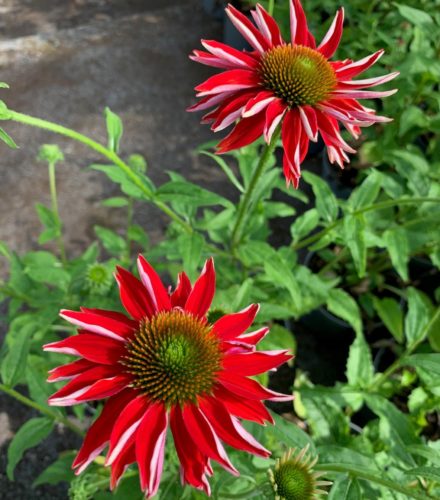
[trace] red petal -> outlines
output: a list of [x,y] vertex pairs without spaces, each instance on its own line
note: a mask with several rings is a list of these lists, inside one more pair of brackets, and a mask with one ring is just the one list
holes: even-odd
[[325,57],[328,59],[332,57],[339,45],[342,35],[343,30],[344,14],[344,9],[340,8],[337,13],[328,31],[324,37],[322,41],[317,50]]
[[118,486],[119,481],[121,477],[124,473],[128,466],[136,461],[135,448],[134,443],[131,443],[131,445],[124,449],[124,450],[118,457],[112,465],[111,470],[110,485],[110,489],[113,490]]
[[208,419],[217,435],[226,443],[234,448],[265,457],[269,457],[271,453],[267,450],[259,443],[241,426],[237,418],[231,416],[223,404],[222,404],[214,398],[209,397],[200,402],[200,407],[202,411]]
[[267,108],[270,103],[277,99],[275,95],[274,95],[272,91],[262,91],[257,94],[254,98],[249,100],[244,109],[242,115],[244,118],[252,116],[262,111]]
[[358,61],[351,61],[347,64],[342,65],[342,66],[336,69],[336,74],[338,79],[344,80],[352,78],[363,72],[376,63],[385,51],[382,49]]
[[137,430],[149,405],[148,399],[142,394],[141,394],[127,404],[123,410],[116,418],[110,438],[110,444],[106,460],[106,465],[112,464],[125,449],[132,445],[135,441]]
[[250,69],[254,69],[258,67],[259,61],[253,57],[245,53],[227,45],[213,40],[202,40],[202,45],[215,56],[225,61],[231,65],[236,66],[242,67]]
[[264,327],[260,329],[246,334],[241,335],[236,339],[238,340],[246,343],[251,345],[255,345],[259,343],[268,333],[269,332],[269,328],[268,327]]
[[171,309],[171,303],[169,295],[160,278],[156,272],[143,256],[139,254],[138,261],[138,268],[141,279],[150,297],[155,309],[154,312]]
[[219,374],[219,382],[228,389],[238,396],[258,400],[266,399],[274,401],[288,401],[293,399],[294,396],[277,393],[266,388],[256,381],[234,373],[224,371]]
[[89,333],[72,336],[60,341],[44,345],[44,351],[56,352],[80,356],[92,362],[101,364],[112,365],[118,362],[125,351],[124,345],[117,341],[102,336]]
[[206,95],[235,91],[259,86],[261,79],[257,72],[243,69],[234,69],[219,73],[209,78],[204,82],[196,87],[195,89],[198,93],[198,97],[202,97]]
[[196,405],[188,404],[183,410],[183,419],[186,427],[192,438],[202,453],[219,462],[223,467],[234,475],[239,475],[238,471],[234,468],[229,459],[224,448],[211,425],[205,416]]
[[134,396],[132,389],[126,389],[115,396],[111,397],[105,404],[100,415],[91,426],[88,431],[81,447],[71,467],[79,469],[75,472],[79,474],[98,456],[105,447],[110,438],[111,432],[115,421],[120,412]]
[[316,142],[318,137],[318,130],[317,119],[315,111],[311,106],[305,105],[307,106],[302,106],[298,108],[302,125],[303,125],[304,130],[310,140]]
[[301,4],[299,0],[290,0],[290,17],[291,39],[292,45],[296,44],[300,45],[309,46],[310,42],[309,32],[306,17],[303,9]]
[[88,331],[123,342],[128,335],[132,334],[133,330],[132,326],[124,322],[119,321],[109,317],[87,312],[80,312],[65,310],[60,310],[60,316],[70,323],[80,327]]
[[256,351],[258,352],[231,354],[224,355],[223,364],[223,369],[246,376],[251,376],[266,372],[290,360],[293,357],[286,351]]
[[222,154],[234,149],[243,147],[253,142],[262,135],[265,123],[265,113],[261,112],[251,117],[241,119],[239,123],[234,128],[231,133],[222,140],[217,146],[217,153]]
[[144,319],[153,315],[155,310],[150,298],[145,288],[140,281],[132,274],[126,270],[118,266],[116,277],[119,287],[121,302],[128,313],[136,320]]
[[251,11],[252,16],[260,31],[269,43],[270,46],[275,46],[280,45],[284,43],[280,30],[276,22],[272,16],[258,3],[256,6],[256,11]]
[[243,91],[235,94],[230,98],[226,99],[215,112],[215,121],[211,129],[216,132],[222,130],[230,125],[240,118],[244,107],[255,94],[255,91]]
[[170,425],[172,432],[175,446],[181,465],[181,477],[184,484],[186,483],[198,489],[203,489],[208,496],[210,496],[210,487],[205,474],[207,473],[209,465],[209,461],[207,456],[202,454],[198,447],[195,444],[185,426],[183,419],[182,412],[178,405],[171,410]]
[[226,9],[226,13],[233,24],[236,28],[248,42],[252,47],[260,53],[264,53],[268,49],[272,46],[271,45],[246,16],[240,12],[234,7],[230,4]]
[[138,464],[141,484],[141,489],[146,492],[148,497],[152,497],[156,494],[159,487],[163,466],[165,443],[166,435],[168,424],[168,415],[163,404],[153,404],[147,410],[138,428],[136,442],[136,460]]
[[124,314],[119,312],[101,309],[95,308],[90,308],[80,307],[81,311],[85,313],[90,313],[109,318],[116,321],[120,323],[125,323],[126,325],[134,330],[138,328],[138,322],[133,320],[129,318]]
[[252,304],[238,313],[230,314],[223,316],[214,323],[213,328],[222,341],[226,341],[234,339],[245,332],[252,324],[259,310],[259,304]]
[[283,121],[282,130],[282,139],[284,150],[284,161],[283,170],[288,183],[291,181],[295,182],[301,175],[300,167],[301,161],[301,156],[304,156],[304,152],[301,149],[301,137],[303,130],[300,118],[299,111],[296,109],[292,109],[287,112]]
[[172,307],[179,307],[184,308],[189,295],[192,289],[191,283],[188,277],[185,272],[181,272],[178,276],[177,286],[173,292],[170,297]]
[[265,139],[267,143],[270,143],[272,136],[283,117],[287,109],[287,108],[282,99],[277,99],[270,103],[266,110],[264,133]]
[[243,419],[249,420],[264,425],[266,421],[273,424],[273,420],[267,409],[261,401],[245,398],[238,396],[225,387],[220,385],[215,390],[215,397],[221,400],[231,414]]
[[215,292],[216,274],[215,276],[214,262],[211,257],[205,264],[200,276],[195,283],[185,305],[185,310],[199,317],[205,316],[211,305]]
[[82,373],[86,370],[95,366],[95,364],[85,359],[80,359],[75,361],[55,368],[49,371],[49,376],[47,380],[48,382],[52,382],[70,379]]

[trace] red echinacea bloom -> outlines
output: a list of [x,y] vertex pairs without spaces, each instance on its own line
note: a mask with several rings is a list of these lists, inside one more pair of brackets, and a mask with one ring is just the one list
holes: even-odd
[[221,441],[235,448],[265,457],[271,454],[242,427],[240,418],[263,424],[273,420],[261,400],[286,401],[293,397],[271,391],[249,377],[272,369],[292,358],[286,351],[257,351],[255,345],[269,332],[267,327],[246,334],[260,308],[254,304],[237,313],[225,315],[212,324],[206,319],[215,291],[215,273],[213,259],[208,260],[193,287],[185,272],[180,273],[175,291],[167,291],[157,273],[143,257],[139,255],[138,266],[141,281],[124,268],[118,268],[116,277],[122,303],[128,315],[112,311],[82,308],[80,312],[62,310],[61,316],[79,328],[78,334],[44,346],[44,350],[79,356],[78,360],[51,370],[48,381],[71,380],[48,400],[51,405],[66,406],[108,398],[100,415],[90,428],[73,464],[77,474],[81,472],[108,446],[106,464],[111,466],[111,488],[115,487],[126,468],[136,461],[139,468],[141,487],[148,498],[158,491],[163,465],[167,430],[170,426],[176,451],[180,461],[182,482],[211,494],[207,477],[213,473],[209,460],[214,460],[233,474],[239,475],[228,457]]
[[291,40],[285,43],[276,22],[260,4],[251,13],[255,24],[230,4],[226,10],[231,22],[252,47],[253,51],[240,51],[217,41],[201,40],[207,51],[195,50],[190,58],[197,62],[226,70],[215,75],[196,87],[197,95],[201,100],[187,110],[196,111],[216,108],[203,117],[203,122],[212,123],[212,130],[218,132],[238,121],[231,133],[218,144],[217,153],[223,153],[248,145],[263,135],[268,144],[280,124],[284,153],[283,168],[287,183],[292,182],[296,188],[301,174],[300,166],[308,151],[309,141],[317,141],[319,132],[325,144],[330,162],[343,166],[349,159],[346,153],[355,153],[341,136],[338,122],[342,123],[352,136],[356,138],[360,135],[360,128],[378,122],[388,122],[389,118],[376,115],[374,110],[361,105],[357,99],[381,98],[394,94],[398,90],[370,91],[364,89],[390,81],[400,73],[395,72],[383,76],[358,80],[352,79],[370,67],[381,57],[384,51],[380,50],[360,60],[329,61],[338,47],[343,32],[344,11],[342,7],[337,13],[326,35],[318,46],[309,30],[304,12],[299,0],[290,0],[290,20]]

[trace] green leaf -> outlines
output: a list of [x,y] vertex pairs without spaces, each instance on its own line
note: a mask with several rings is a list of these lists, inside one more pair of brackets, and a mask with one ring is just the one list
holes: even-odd
[[128,205],[128,201],[126,198],[122,197],[114,197],[106,199],[102,203],[102,205],[108,207],[114,207],[118,208],[120,207],[124,207]]
[[353,191],[348,200],[349,205],[351,206],[353,210],[357,210],[366,206],[372,205],[375,201],[380,191],[381,187],[382,177],[377,171],[373,170],[368,176],[362,183],[362,184]]
[[242,193],[244,192],[244,188],[235,175],[232,170],[227,164],[225,160],[221,156],[213,154],[207,151],[201,150],[200,153],[209,157],[213,159],[220,167],[224,172],[233,185]]
[[[21,380],[24,375],[32,336],[35,332],[37,326],[33,323],[26,323],[18,327],[17,326],[17,331],[13,336],[8,334],[7,340],[8,350],[1,363],[0,369],[2,379],[4,384],[10,387],[14,387]],[[12,329],[15,325],[10,325]]]
[[2,255],[8,259],[8,260],[11,259],[11,253],[8,247],[5,242],[0,241],[0,255]]
[[117,256],[121,254],[125,251],[126,247],[126,243],[124,239],[113,231],[109,229],[99,226],[95,226],[94,229],[95,233],[102,243],[105,248],[113,255]]
[[360,310],[356,302],[351,295],[341,289],[331,289],[327,301],[327,307],[330,312],[348,322],[355,330],[356,334],[361,335],[362,331],[362,323]]
[[371,384],[374,374],[374,369],[372,360],[371,351],[363,335],[357,335],[354,341],[350,347],[347,363],[347,367],[346,374],[348,382],[350,386],[363,388],[367,387]]
[[301,289],[296,279],[291,266],[289,266],[284,259],[278,252],[274,252],[270,260],[266,260],[264,263],[264,270],[271,281],[285,288],[289,291],[293,304],[292,304],[295,311],[299,311],[302,300]]
[[169,202],[180,202],[195,207],[208,206],[212,205],[231,206],[231,202],[225,198],[221,196],[202,188],[195,184],[185,181],[171,181],[164,184],[157,189],[156,195],[159,200]]
[[123,132],[123,125],[121,120],[118,115],[111,111],[110,108],[106,107],[105,112],[106,123],[108,136],[108,148],[117,153],[119,149],[119,145]]
[[408,308],[408,312],[405,318],[405,334],[407,341],[408,347],[412,348],[424,340],[428,333],[427,327],[431,316],[431,312],[423,298],[422,294],[416,289],[412,287],[407,288]]
[[48,368],[42,360],[43,359],[32,355],[28,357],[26,367],[26,379],[28,386],[29,392],[33,400],[40,404],[43,407],[48,407],[47,401],[53,392],[53,388],[47,382],[47,376]]
[[291,225],[290,230],[293,241],[296,242],[302,238],[310,233],[319,223],[320,218],[317,209],[313,208],[308,210],[301,215],[295,219],[294,223]]
[[151,180],[145,175],[143,175],[138,172],[132,172],[138,181],[139,185],[130,177],[116,165],[94,165],[96,164],[90,166],[92,169],[103,172],[107,175],[110,180],[120,185],[122,192],[133,198],[144,200],[150,200],[155,188]]
[[397,3],[393,4],[397,7],[401,16],[411,23],[426,29],[428,26],[433,24],[433,20],[431,16],[425,11],[408,6]]
[[315,198],[316,208],[322,219],[331,222],[335,220],[338,214],[338,207],[337,200],[326,181],[325,181],[316,175],[308,171],[304,171],[303,176],[304,180],[311,185]]
[[261,241],[250,241],[240,245],[238,249],[238,254],[241,261],[247,266],[254,266],[263,264],[266,260],[271,259],[275,251],[268,243]]
[[58,227],[58,223],[57,218],[53,211],[45,206],[37,202],[36,207],[37,213],[39,218],[41,222],[45,227],[50,228]]
[[289,447],[296,448],[303,448],[307,445],[310,445],[310,451],[314,454],[315,447],[311,437],[297,426],[282,417],[274,412],[269,410],[271,415],[274,420],[274,426],[267,427],[267,432],[273,434],[284,444]]
[[64,270],[62,265],[54,255],[49,252],[41,251],[36,252],[29,252],[23,259],[25,266],[24,271],[33,281],[54,285],[62,289],[66,289],[70,281],[70,276],[68,272]]
[[402,360],[402,364],[409,365],[426,370],[432,374],[440,377],[440,353],[428,353],[426,354],[414,354],[410,356],[406,357]]
[[420,456],[424,458],[429,462],[437,466],[440,466],[440,454],[429,446],[425,445],[419,445],[415,444],[407,446],[407,450],[411,453],[415,455]]
[[345,475],[335,481],[330,492],[328,496],[328,500],[362,500],[362,493],[359,484],[358,480],[347,475]]
[[400,118],[399,136],[402,136],[408,131],[415,127],[424,128],[428,126],[429,122],[428,118],[425,112],[419,106],[409,105],[403,112]]
[[440,483],[440,468],[433,467],[429,467],[425,466],[426,467],[420,467],[414,468],[410,470],[405,470],[405,474],[409,474],[409,475],[422,477],[427,479],[430,480]]
[[366,258],[367,254],[365,240],[365,220],[363,215],[353,216],[355,215],[346,215],[344,218],[344,231],[345,241],[350,251],[359,277],[364,277],[366,272]]
[[194,232],[190,234],[185,233],[180,236],[177,241],[179,252],[182,257],[184,268],[191,278],[195,278],[195,271],[199,264],[204,244],[204,238],[199,234]]
[[0,88],[10,89],[8,88],[10,88],[8,84],[4,82],[0,82]]
[[386,230],[383,235],[384,242],[390,255],[391,260],[393,265],[401,277],[404,281],[408,281],[408,264],[410,253],[409,245],[407,235],[403,228],[398,227],[396,228]]
[[76,477],[71,467],[76,452],[68,451],[63,453],[62,453],[58,459],[47,467],[35,480],[32,485],[33,488],[43,484],[57,484],[60,482],[70,482]]
[[32,418],[25,423],[18,431],[10,443],[7,453],[8,462],[6,471],[8,477],[12,482],[14,479],[13,473],[16,466],[21,459],[26,450],[35,446],[48,436],[53,427],[53,421],[47,418]]
[[374,296],[373,299],[373,305],[379,317],[387,328],[398,342],[402,343],[404,339],[403,328],[403,312],[399,303],[395,300],[391,298],[386,298],[380,299]]
[[1,140],[12,149],[18,149],[18,147],[16,143],[14,141],[7,133],[4,129],[0,128],[0,140]]
[[147,234],[142,227],[136,224],[133,224],[128,227],[127,232],[127,236],[130,241],[134,241],[138,243],[144,250],[148,248],[149,242],[149,238]]

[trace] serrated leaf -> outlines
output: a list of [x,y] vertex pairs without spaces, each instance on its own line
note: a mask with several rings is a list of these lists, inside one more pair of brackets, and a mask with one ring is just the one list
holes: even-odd
[[271,258],[275,251],[268,243],[261,241],[250,241],[240,245],[238,249],[238,254],[241,261],[247,266],[254,266],[263,264],[266,260]]
[[407,288],[408,310],[405,320],[405,334],[407,341],[408,347],[411,348],[424,340],[428,333],[427,328],[431,317],[430,310],[419,291],[412,287]]
[[364,388],[369,386],[373,380],[374,372],[374,367],[373,365],[371,351],[363,335],[357,335],[354,341],[350,347],[346,372],[347,379],[350,386]]
[[106,127],[107,125],[108,141],[109,149],[117,153],[119,149],[119,145],[123,132],[123,125],[121,120],[118,115],[111,111],[107,106],[105,109]]
[[427,371],[440,377],[440,353],[427,353],[425,354],[414,354],[410,356],[406,357],[402,360],[402,364],[409,365],[421,368]]
[[380,174],[373,170],[373,171],[362,183],[362,184],[353,191],[348,200],[348,202],[354,211],[364,207],[368,206],[374,203],[380,191],[382,178]]
[[403,228],[399,227],[387,230],[383,233],[383,239],[389,253],[393,265],[401,277],[404,281],[408,281],[408,264],[410,253],[409,245],[407,235]]
[[330,312],[348,322],[359,336],[362,332],[362,323],[360,310],[356,302],[351,295],[341,289],[334,289],[329,291],[329,295],[327,301],[327,307]]
[[387,328],[398,342],[402,343],[404,339],[403,328],[403,312],[399,303],[395,300],[391,298],[386,298],[380,299],[374,296],[373,299],[373,305],[379,317]]
[[0,128],[0,140],[1,140],[12,149],[18,149],[18,147],[14,140],[10,137],[4,129]]
[[310,233],[319,223],[320,218],[317,209],[313,208],[308,210],[301,215],[295,219],[294,223],[291,225],[290,230],[292,237],[293,241],[296,242],[302,238]]
[[363,215],[346,215],[344,218],[344,231],[345,241],[350,251],[359,277],[364,277],[366,272],[366,258],[367,254],[365,240],[365,220]]
[[410,470],[405,470],[405,473],[414,476],[422,477],[427,479],[430,480],[440,483],[440,468],[433,467],[429,467],[425,466],[426,467],[420,467],[414,468]]
[[26,254],[23,260],[25,265],[24,272],[28,276],[33,280],[39,282],[54,285],[62,289],[66,289],[70,280],[70,276],[68,272],[64,270],[62,265],[54,255],[48,252],[42,251],[30,252]]
[[311,185],[315,198],[316,209],[323,220],[330,222],[334,221],[338,214],[338,207],[337,200],[326,181],[314,174],[308,171],[304,171],[303,176],[304,180]]
[[8,462],[6,471],[8,477],[12,482],[14,479],[13,473],[16,466],[21,459],[26,450],[35,446],[48,436],[53,427],[53,421],[47,418],[32,418],[25,423],[17,432],[11,442],[8,448],[7,455]]

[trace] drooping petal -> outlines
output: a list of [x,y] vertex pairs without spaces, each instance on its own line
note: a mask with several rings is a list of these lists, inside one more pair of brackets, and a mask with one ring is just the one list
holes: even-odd
[[338,79],[344,80],[352,78],[363,72],[377,62],[384,53],[383,49],[376,52],[357,61],[352,61],[347,64],[343,64],[338,68],[335,69],[336,73]]
[[211,95],[203,98],[197,103],[187,108],[187,112],[196,112],[208,109],[217,105],[223,101],[227,98],[235,94],[235,92],[225,92],[219,94]]
[[156,272],[143,256],[139,254],[138,261],[138,269],[141,280],[147,291],[155,308],[154,312],[157,312],[171,309],[171,303],[169,295],[159,276]]
[[313,108],[310,106],[305,105],[298,108],[301,122],[308,137],[311,141],[316,142],[318,138],[318,128],[316,114]]
[[265,38],[245,15],[240,12],[230,4],[225,11],[232,23],[253,48],[261,54],[270,48],[270,44]]
[[128,446],[119,454],[117,458],[114,462],[111,467],[110,486],[110,490],[113,490],[117,487],[122,476],[130,464],[134,463],[136,460],[135,447],[133,442]]
[[226,354],[223,360],[223,367],[225,370],[246,376],[252,376],[266,372],[290,360],[292,357],[286,350],[274,350],[272,351],[259,351],[246,353]]
[[257,59],[246,53],[233,48],[233,47],[227,45],[213,40],[202,40],[202,45],[210,52],[215,56],[225,61],[234,67],[241,67],[249,69],[255,69],[259,64]]
[[246,105],[243,111],[242,115],[244,118],[252,116],[266,109],[268,105],[272,102],[278,98],[274,95],[272,91],[264,91],[257,93],[254,98],[250,99]]
[[224,101],[215,112],[215,120],[211,128],[216,132],[222,130],[230,125],[240,118],[246,105],[255,94],[254,92],[240,91],[231,98]]
[[290,18],[291,40],[292,45],[297,44],[299,45],[310,46],[309,32],[306,17],[302,6],[300,0],[290,0]]
[[343,30],[344,14],[344,9],[340,8],[337,13],[328,31],[321,42],[317,49],[322,55],[328,59],[331,58],[337,49],[341,39]]
[[335,119],[317,109],[316,111],[318,122],[319,129],[324,141],[326,145],[330,145],[351,153],[357,152],[347,144],[342,137],[339,131],[338,123]]
[[110,444],[106,460],[106,465],[111,465],[124,450],[135,442],[137,430],[150,403],[142,393],[129,402],[122,411],[116,417],[112,432],[110,438]]
[[218,385],[215,390],[214,394],[226,407],[231,414],[237,417],[255,422],[265,426],[265,422],[273,423],[273,419],[267,409],[261,401],[253,399],[245,398],[243,396],[239,396],[222,385]]
[[258,455],[264,457],[270,456],[270,452],[266,449],[250,434],[242,427],[237,418],[231,416],[223,404],[217,399],[210,397],[206,397],[200,403],[200,408],[209,421],[213,428],[215,433],[226,443],[234,448]]
[[282,99],[277,98],[272,102],[269,105],[266,110],[265,122],[264,129],[264,136],[267,143],[270,144],[273,134],[281,121],[284,115],[287,110],[287,106]]
[[179,307],[184,308],[185,304],[192,289],[191,283],[186,273],[182,271],[178,276],[177,284],[175,289],[170,297],[172,307]]
[[168,425],[168,414],[163,404],[152,404],[145,413],[139,426],[136,439],[136,460],[139,466],[139,472],[142,490],[147,492],[148,497],[152,497],[156,494],[159,487],[163,466],[165,445],[166,433]]
[[88,333],[81,334],[72,336],[60,341],[47,344],[43,347],[45,351],[56,352],[79,356],[96,363],[108,365],[115,365],[125,353],[124,345],[120,342],[107,337]]
[[252,304],[238,313],[228,314],[223,316],[214,323],[213,329],[222,341],[232,340],[245,332],[252,324],[259,310],[259,304]]
[[208,472],[209,462],[208,457],[201,452],[194,442],[189,431],[187,429],[183,420],[182,412],[180,406],[176,406],[171,410],[170,421],[170,425],[172,432],[175,446],[181,466],[181,478],[183,484],[189,484],[195,488],[203,490],[210,497],[210,486],[206,477]]
[[261,112],[256,115],[246,118],[241,119],[229,135],[224,138],[217,146],[217,153],[222,154],[234,149],[243,147],[255,141],[258,137],[262,135],[265,123],[265,113]]
[[261,81],[258,72],[242,69],[234,69],[219,73],[209,78],[194,89],[198,92],[197,96],[200,97],[207,96],[224,92],[229,92],[241,90],[243,89],[257,87]]
[[256,400],[267,399],[273,401],[288,401],[293,399],[294,396],[277,393],[266,388],[256,381],[234,373],[223,371],[219,375],[219,382],[225,387],[231,391],[236,395],[242,397]]
[[120,298],[124,307],[130,316],[138,321],[147,317],[151,317],[154,313],[154,307],[143,284],[132,274],[126,270],[118,266],[117,268],[116,279],[119,286]]
[[98,314],[87,312],[81,312],[65,310],[61,310],[60,315],[65,320],[90,332],[122,342],[124,342],[126,337],[132,333],[133,328],[126,323]]
[[202,453],[217,461],[218,463],[232,474],[238,476],[239,473],[232,464],[229,459],[224,448],[214,430],[208,420],[198,407],[192,404],[188,404],[184,408],[182,413],[184,422],[187,429],[191,434],[192,438]]
[[129,401],[134,397],[132,389],[127,389],[110,398],[105,404],[100,415],[91,426],[88,431],[81,447],[73,463],[72,467],[76,469],[76,474],[80,473],[98,456],[108,443],[116,418]]
[[298,109],[292,109],[287,112],[282,125],[282,139],[284,150],[283,170],[288,184],[292,181],[296,187],[301,174],[300,167],[302,161],[307,153],[308,145],[308,138],[301,121]]
[[95,364],[85,359],[80,359],[75,361],[55,368],[49,371],[49,376],[47,380],[49,382],[53,382],[57,381],[68,380],[74,377],[95,366]]
[[185,310],[199,317],[205,316],[211,305],[215,292],[216,274],[215,276],[214,262],[212,258],[209,258],[206,262],[200,276],[195,283],[188,298],[185,306]]

